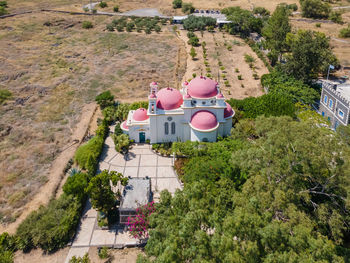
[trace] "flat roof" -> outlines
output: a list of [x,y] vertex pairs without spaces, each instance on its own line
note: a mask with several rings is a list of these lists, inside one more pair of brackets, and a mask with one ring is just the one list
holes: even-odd
[[151,189],[151,182],[149,178],[129,178],[128,183],[124,188],[122,196],[122,201],[120,206],[120,210],[129,210],[133,209],[133,210],[141,206],[145,205],[150,201]]
[[348,100],[350,101],[350,84],[340,84],[336,86],[336,90],[344,97]]

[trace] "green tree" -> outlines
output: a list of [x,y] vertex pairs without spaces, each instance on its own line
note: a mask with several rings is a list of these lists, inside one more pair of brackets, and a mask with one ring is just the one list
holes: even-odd
[[182,12],[186,14],[192,14],[195,10],[195,9],[192,4],[193,3],[182,3]]
[[172,4],[174,9],[181,8],[182,6],[182,0],[173,0]]
[[304,83],[303,81],[295,79],[295,78],[275,69],[271,73],[263,75],[261,78],[261,83],[264,88],[268,89],[268,93],[281,93],[283,96],[288,97],[294,102],[300,102],[304,104],[311,105],[320,98],[320,94],[317,88],[319,87],[310,86]]
[[263,16],[269,16],[270,14],[270,10],[269,12],[266,8],[262,7],[254,7],[253,12],[253,14],[257,14]]
[[297,79],[301,79],[305,82],[309,82],[313,79],[317,78],[318,74],[326,74],[330,64],[337,66],[339,63],[332,51],[329,43],[329,39],[324,33],[300,30],[295,34],[289,34],[287,37],[287,42],[290,47],[291,53],[286,57],[287,63],[282,68],[287,74],[293,76]]
[[291,32],[291,28],[288,17],[289,11],[285,6],[279,5],[275,10],[272,15],[268,20],[262,31],[263,34],[266,40],[266,44],[267,48],[271,50],[273,55],[270,55],[271,63],[273,65],[279,60],[280,60],[283,53],[287,51],[288,47],[286,41],[286,37],[289,32]]
[[124,134],[117,135],[113,134],[112,133],[112,138],[115,144],[115,147],[116,151],[124,154],[128,153],[130,146],[130,140],[128,135]]
[[122,121],[126,119],[131,108],[130,109],[130,104],[126,103],[121,103],[123,104],[118,105],[115,115],[117,120]]
[[300,0],[300,3],[302,12],[302,16],[309,18],[328,18],[329,15],[331,11],[331,8],[329,4],[324,2],[320,0]]
[[69,263],[91,263],[91,261],[87,252],[83,257],[78,257],[74,256],[70,259]]
[[339,37],[345,38],[349,38],[350,36],[350,24],[347,24],[349,25],[345,28],[342,28],[339,33]]
[[95,99],[98,105],[99,104],[102,109],[108,106],[110,106],[114,105],[114,97],[111,93],[110,91],[106,91],[98,95]]
[[239,7],[231,7],[227,8],[223,8],[222,13],[226,15],[228,20],[232,22],[226,26],[226,27],[230,34],[239,34],[244,37],[248,37],[251,32],[255,32],[260,33],[263,26],[263,20],[260,18],[255,17],[253,13],[247,10],[242,9]]
[[87,29],[93,28],[93,25],[91,21],[83,21],[82,24],[82,28]]
[[86,189],[88,186],[89,181],[89,177],[86,173],[82,173],[80,172],[68,177],[66,182],[63,187],[63,190],[65,194],[75,196],[80,200],[82,201],[86,199]]
[[197,54],[193,46],[192,48],[191,46],[190,55],[192,58],[192,60],[194,60]]
[[199,40],[197,36],[192,36],[194,37],[189,38],[188,43],[189,45],[194,46],[199,46]]
[[89,194],[91,199],[91,203],[94,208],[106,214],[114,207],[117,197],[113,192],[111,188],[112,185],[115,186],[120,182],[122,185],[126,185],[128,179],[123,177],[123,175],[114,171],[108,172],[108,170],[103,170],[102,172],[91,179],[88,186],[87,191]]

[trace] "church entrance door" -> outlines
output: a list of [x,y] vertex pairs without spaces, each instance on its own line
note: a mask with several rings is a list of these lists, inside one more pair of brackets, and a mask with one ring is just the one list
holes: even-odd
[[145,132],[140,132],[139,135],[139,141],[140,143],[144,143],[145,141]]

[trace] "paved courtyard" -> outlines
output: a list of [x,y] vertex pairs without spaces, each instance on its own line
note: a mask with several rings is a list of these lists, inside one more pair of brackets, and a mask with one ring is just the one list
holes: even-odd
[[[134,145],[127,156],[125,156],[115,151],[114,143],[110,136],[105,141],[104,148],[100,160],[99,171],[106,170],[119,172],[126,176],[138,178],[149,177],[151,180],[151,185],[154,200],[157,201],[162,190],[166,189],[173,194],[178,189],[183,189],[173,169],[173,158],[158,156],[151,150],[151,146],[147,144]],[[138,240],[131,237],[128,232],[122,227],[117,227],[107,230],[101,230],[97,225],[97,211],[91,207],[90,201],[88,201],[82,216],[80,224],[65,262],[68,263],[72,256],[82,256],[88,251],[90,246],[95,246],[100,247],[104,246],[117,248],[121,248],[127,246],[134,246],[138,244]]]
[[160,156],[154,153],[151,149],[151,145],[145,144],[134,145],[128,154],[124,156],[116,151],[114,147],[114,142],[109,136],[105,142],[105,146],[102,155],[99,169],[102,170],[106,169],[110,171],[116,171],[122,173],[124,176],[129,177],[127,176],[138,178],[149,177],[151,180],[151,185],[155,200],[157,200],[161,191],[167,189],[170,193],[174,193],[178,189],[182,188],[173,168],[173,158]]

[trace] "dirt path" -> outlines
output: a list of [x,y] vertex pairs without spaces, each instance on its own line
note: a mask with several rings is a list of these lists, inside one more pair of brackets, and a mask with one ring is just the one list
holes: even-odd
[[82,111],[82,116],[80,121],[77,125],[71,137],[70,144],[63,148],[63,150],[56,158],[52,164],[50,171],[48,182],[43,186],[41,190],[30,202],[26,204],[23,210],[24,212],[12,223],[5,226],[0,224],[0,233],[5,231],[11,234],[14,234],[17,228],[22,221],[33,211],[37,209],[42,205],[47,204],[53,195],[54,196],[61,181],[63,176],[63,170],[69,160],[73,157],[76,150],[80,143],[73,143],[76,141],[81,142],[85,135],[89,126],[91,120],[98,106],[94,103],[89,104],[85,105]]

